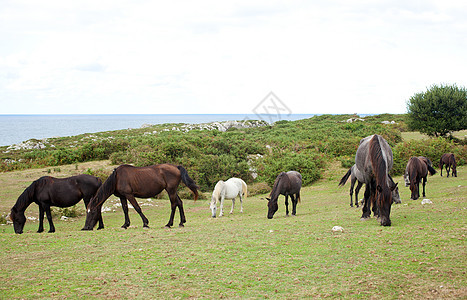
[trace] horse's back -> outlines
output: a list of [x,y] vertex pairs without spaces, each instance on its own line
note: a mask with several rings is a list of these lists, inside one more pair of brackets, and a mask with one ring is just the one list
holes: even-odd
[[291,193],[297,193],[300,191],[302,184],[302,176],[299,172],[295,171],[290,171],[286,173],[290,181],[290,185]]
[[369,176],[372,176],[373,170],[370,153],[370,143],[372,139],[376,136],[378,139],[379,144],[381,149],[382,155],[386,163],[387,171],[388,172],[392,169],[393,165],[393,155],[392,150],[389,145],[387,141],[381,136],[377,135],[372,135],[362,139],[358,148],[355,159],[355,164],[357,168],[361,173],[366,182],[369,178]]

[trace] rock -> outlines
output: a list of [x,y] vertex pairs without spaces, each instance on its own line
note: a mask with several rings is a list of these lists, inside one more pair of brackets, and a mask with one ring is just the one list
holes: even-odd
[[422,205],[427,204],[433,204],[433,202],[431,200],[427,199],[423,199],[421,202]]
[[343,227],[339,226],[334,226],[332,229],[333,232],[343,232],[344,228],[343,230]]

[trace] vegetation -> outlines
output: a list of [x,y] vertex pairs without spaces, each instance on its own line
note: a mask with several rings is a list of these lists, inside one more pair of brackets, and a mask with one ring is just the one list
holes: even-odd
[[433,85],[425,93],[418,93],[411,97],[407,103],[408,115],[408,125],[413,130],[417,130],[430,136],[445,136],[455,131],[467,129],[467,89],[463,87],[451,86],[450,85]]
[[[300,121],[280,121],[271,126],[238,129],[232,128],[224,132],[217,130],[194,130],[186,131],[183,124],[172,124],[160,125],[134,130],[125,130],[63,138],[49,139],[43,143],[46,148],[27,150],[12,150],[2,146],[0,170],[7,171],[46,166],[56,166],[95,160],[110,159],[112,163],[117,165],[127,163],[139,166],[161,163],[171,163],[184,165],[204,191],[210,190],[218,180],[235,176],[243,178],[249,183],[258,182],[272,183],[279,172],[294,169],[302,173],[307,185],[320,178],[329,161],[336,159],[349,161],[354,154],[361,138],[376,133],[383,135],[392,146],[402,141],[400,131],[401,121],[394,124],[382,124],[381,118],[401,120],[400,116],[386,115],[369,117],[366,121],[345,122],[349,119],[357,117],[350,115],[323,115]],[[253,178],[252,173],[258,174],[258,178]]]

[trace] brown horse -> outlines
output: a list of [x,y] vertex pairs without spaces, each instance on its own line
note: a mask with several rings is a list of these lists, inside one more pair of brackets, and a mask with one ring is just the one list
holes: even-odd
[[392,193],[397,187],[389,176],[389,172],[392,168],[393,164],[393,156],[391,148],[385,139],[378,135],[372,135],[361,140],[357,151],[355,160],[357,168],[361,171],[366,188],[365,191],[362,219],[369,218],[371,213],[370,206],[373,205],[374,211],[379,218],[381,226],[391,226],[390,214],[391,206],[393,202]]
[[286,215],[287,217],[289,215],[288,202],[288,198],[290,195],[292,202],[292,215],[295,216],[296,214],[296,206],[299,201],[300,203],[300,191],[302,183],[302,177],[300,173],[295,171],[290,171],[286,173],[282,172],[277,176],[275,181],[271,192],[268,199],[268,213],[267,218],[272,219],[275,213],[278,209],[278,205],[277,201],[280,194],[285,196]]
[[143,223],[143,227],[148,227],[149,221],[143,213],[135,198],[135,197],[142,198],[154,197],[160,193],[165,189],[169,196],[171,203],[171,215],[166,227],[173,226],[174,215],[177,207],[179,208],[180,216],[180,222],[179,226],[183,227],[186,220],[181,199],[177,193],[177,189],[181,180],[194,194],[195,202],[198,197],[198,187],[194,181],[189,177],[185,168],[181,166],[177,166],[170,164],[159,164],[145,167],[136,167],[129,165],[122,165],[117,167],[97,192],[88,205],[86,221],[83,230],[92,230],[94,227],[101,213],[102,204],[113,194],[120,198],[125,217],[125,222],[121,227],[127,229],[130,223],[127,200],[131,203],[142,219]]
[[425,157],[411,157],[408,162],[405,171],[404,178],[406,186],[410,186],[411,194],[411,199],[416,200],[420,197],[419,189],[419,185],[422,180],[423,192],[423,197],[425,197],[425,184],[426,186],[428,172],[432,175],[436,174],[436,170],[432,167],[431,161]]
[[[64,178],[57,178],[46,176],[40,178],[36,180],[29,186],[25,190],[18,198],[16,203],[11,210],[10,218],[13,222],[15,233],[22,234],[26,219],[24,213],[28,206],[34,202],[39,206],[39,228],[37,232],[44,232],[43,224],[44,214],[46,214],[49,224],[49,233],[55,232],[55,228],[52,219],[50,206],[63,207],[69,207],[76,204],[83,198],[86,207],[103,182],[99,178],[85,174]],[[102,220],[99,216],[99,229],[104,227]]]
[[452,176],[457,177],[456,161],[455,158],[454,154],[450,153],[445,153],[447,154],[443,154],[440,160],[439,166],[441,170],[441,175],[442,177],[443,166],[445,165],[446,170],[447,174],[447,177],[449,177],[449,173],[451,168],[452,168]]

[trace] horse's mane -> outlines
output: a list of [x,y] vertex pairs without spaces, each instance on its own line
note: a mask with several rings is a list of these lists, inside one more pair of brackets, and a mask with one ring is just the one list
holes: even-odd
[[270,194],[270,198],[272,199],[276,198],[275,195],[279,192],[278,189],[279,183],[284,180],[288,181],[289,180],[287,175],[285,172],[281,172],[276,178],[275,182],[274,183]]
[[96,194],[91,200],[88,205],[88,209],[97,207],[102,204],[114,193],[117,179],[116,177],[117,175],[117,169],[115,169],[112,173],[100,187],[97,191]]
[[42,189],[46,183],[47,183],[50,178],[51,177],[45,176],[36,180],[29,185],[18,198],[17,201],[13,207],[15,209],[18,211],[26,209],[32,202],[36,191],[36,189]]
[[216,183],[213,193],[213,196],[217,199],[219,199],[220,194],[222,190],[222,185],[223,187],[224,182],[225,181],[221,180]]
[[383,190],[383,193],[391,193],[387,183],[387,178],[388,172],[387,167],[387,163],[384,157],[383,150],[379,141],[379,135],[374,135],[371,139],[369,145],[369,153],[374,175],[375,175],[377,185],[380,185]]

